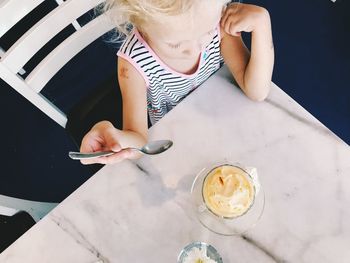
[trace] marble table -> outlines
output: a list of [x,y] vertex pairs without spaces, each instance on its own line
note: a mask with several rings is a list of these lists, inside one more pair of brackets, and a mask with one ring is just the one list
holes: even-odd
[[[145,263],[164,262],[176,262],[177,255],[184,246],[193,241],[202,241],[212,244],[221,254],[225,263],[254,262],[318,262],[345,263],[350,261],[350,152],[349,147],[275,85],[266,101],[257,103],[249,100],[233,84],[225,66],[190,95],[149,131],[151,139],[168,138],[174,140],[174,146],[163,154],[151,157],[144,157],[136,162],[126,161],[118,164],[106,166],[91,178],[30,230],[0,255],[0,262],[12,263],[47,262],[141,262]],[[196,174],[209,163],[227,159],[257,168],[261,185],[265,191],[266,201],[264,213],[256,227],[241,235],[228,237],[215,234],[203,227],[198,221],[191,203],[190,187]]]

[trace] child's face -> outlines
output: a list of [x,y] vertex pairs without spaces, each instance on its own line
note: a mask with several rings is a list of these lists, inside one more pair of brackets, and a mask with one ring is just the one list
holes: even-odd
[[158,23],[153,23],[144,27],[146,41],[158,55],[169,58],[184,59],[191,59],[198,58],[200,53],[211,41],[216,28],[220,20],[223,6],[221,1],[201,1],[201,5],[194,6],[193,10],[180,15],[165,17]]

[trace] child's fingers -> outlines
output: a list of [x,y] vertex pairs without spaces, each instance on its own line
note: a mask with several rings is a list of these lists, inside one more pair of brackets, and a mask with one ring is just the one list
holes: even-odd
[[80,162],[85,165],[93,164],[98,163],[100,163],[100,161],[96,159],[103,158],[101,157],[98,158],[88,159],[81,159]]
[[115,129],[109,129],[111,130],[107,130],[104,135],[104,138],[107,148],[113,151],[118,152],[121,150],[121,147],[119,143],[117,133],[116,134]]
[[241,36],[241,32],[245,31],[245,27],[243,23],[242,25],[242,21],[234,19],[235,18],[228,18],[224,27],[223,28],[226,33],[232,36]]
[[131,149],[127,149],[126,151],[128,151],[128,159],[137,159],[141,157],[142,155],[143,154],[139,152],[139,151]]
[[80,160],[82,164],[92,164],[96,163],[103,164],[110,164],[117,163],[129,158],[130,156],[130,154],[128,150],[123,150],[119,152],[117,152],[109,156],[99,157],[91,159],[84,159]]
[[103,146],[100,139],[92,132],[87,133],[82,140],[80,150],[82,152],[92,152],[96,151],[101,150]]
[[223,29],[227,18],[226,11],[222,17],[221,16],[220,24]]
[[237,28],[237,27],[234,22],[228,21],[225,25],[224,29],[227,34],[234,36],[236,36]]
[[224,10],[224,14],[222,15],[221,22],[221,26],[224,27],[224,26],[227,22],[228,18],[230,18],[238,16],[238,13],[237,15],[240,6],[239,3],[232,3]]
[[233,11],[229,8],[227,8],[224,13],[223,16],[222,16],[220,21],[221,27],[226,27],[224,26],[228,23],[228,19],[231,18],[232,12]]
[[228,16],[223,18],[224,19],[223,22],[222,27],[226,33],[231,35],[236,36],[240,34],[240,31],[238,27],[238,22],[235,18],[231,16]]
[[231,25],[231,21],[227,21],[225,25],[224,26],[224,30],[227,34],[231,34],[230,29],[232,26]]
[[232,23],[229,27],[227,33],[228,31],[230,35],[238,37],[239,36],[241,36],[241,31],[238,26],[237,26],[233,24]]
[[80,162],[85,165],[100,163],[101,164],[106,164],[107,160],[106,162],[106,157],[97,157],[95,158],[85,159],[81,159]]
[[108,164],[117,163],[129,158],[130,156],[130,154],[128,150],[122,150],[112,155],[106,157],[102,157],[105,159],[101,161],[105,162],[104,163],[104,164]]

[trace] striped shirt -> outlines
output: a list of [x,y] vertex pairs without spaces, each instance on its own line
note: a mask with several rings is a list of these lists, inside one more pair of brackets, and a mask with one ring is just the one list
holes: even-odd
[[218,26],[210,44],[201,52],[199,64],[195,73],[191,74],[185,74],[177,72],[166,65],[161,60],[148,45],[136,28],[132,32],[124,41],[119,50],[117,55],[125,59],[135,67],[143,77],[147,86],[147,102],[148,114],[152,125],[162,118],[168,112],[176,106],[179,102],[200,85],[211,75],[219,69],[223,63],[223,59],[220,50],[220,30]]

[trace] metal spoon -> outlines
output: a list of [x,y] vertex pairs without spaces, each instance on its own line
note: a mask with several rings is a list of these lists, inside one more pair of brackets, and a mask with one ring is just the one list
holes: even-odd
[[[170,140],[156,140],[158,141],[153,141],[149,142],[141,148],[137,148],[131,147],[122,149],[122,150],[127,149],[136,150],[144,154],[151,155],[153,155],[161,153],[165,151],[170,148],[173,144],[174,143]],[[84,153],[78,152],[69,152],[69,157],[74,160],[89,159],[105,156],[109,156],[117,152],[109,151],[103,151],[101,152]]]

